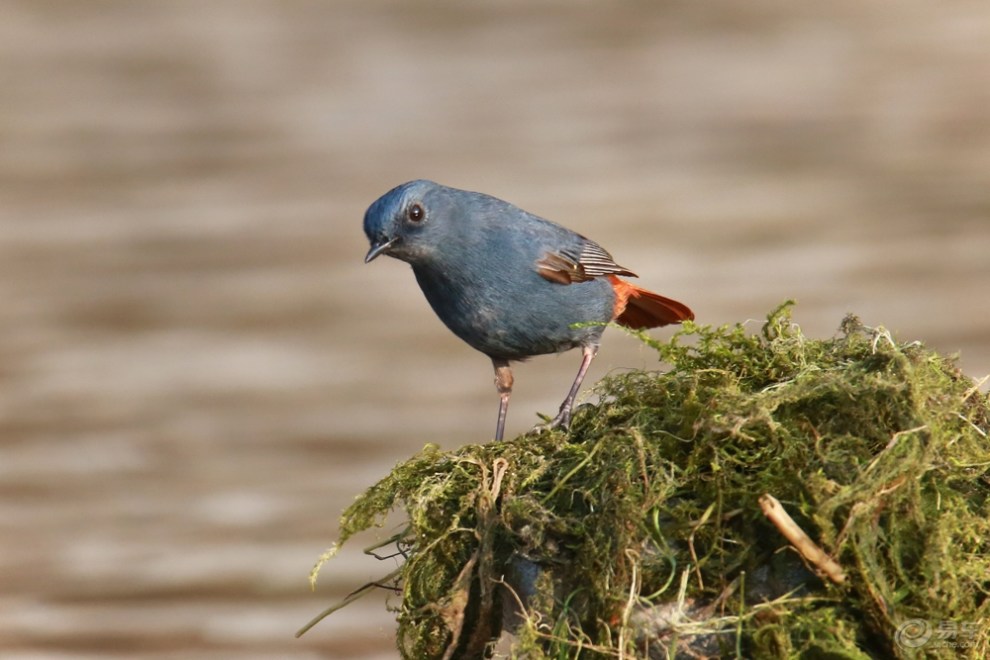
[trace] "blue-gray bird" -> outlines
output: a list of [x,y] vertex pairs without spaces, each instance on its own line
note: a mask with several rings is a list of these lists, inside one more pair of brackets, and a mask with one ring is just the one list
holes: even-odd
[[651,328],[693,319],[695,314],[684,304],[640,288],[619,278],[636,274],[618,264],[600,245],[573,231],[489,195],[451,188],[426,180],[414,180],[390,190],[371,205],[364,216],[364,230],[371,244],[365,262],[384,254],[409,263],[422,290],[434,311],[453,333],[492,360],[500,401],[495,438],[501,441],[513,382],[510,361],[582,347],[582,362],[570,390],[549,426],[568,428],[575,398],[597,349],[606,324],[612,321],[631,328]]

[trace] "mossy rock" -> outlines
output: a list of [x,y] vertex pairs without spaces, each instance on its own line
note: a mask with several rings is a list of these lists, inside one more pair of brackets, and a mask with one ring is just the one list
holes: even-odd
[[[601,403],[580,407],[569,432],[546,432],[444,452],[430,445],[360,496],[341,518],[341,541],[381,522],[394,507],[406,510],[409,527],[392,539],[405,555],[405,563],[388,578],[400,589],[398,647],[406,658],[484,658],[503,629],[514,633],[498,651],[518,658],[701,657],[789,658],[990,657],[990,407],[987,396],[948,359],[915,342],[897,343],[884,328],[869,328],[849,316],[833,339],[808,339],[792,321],[789,302],[772,313],[758,335],[741,325],[714,328],[687,324],[667,343],[641,336],[671,368],[663,373],[632,372],[607,378],[596,386]],[[837,562],[841,575],[828,577],[796,551],[760,509],[762,495],[774,495],[816,545]]]

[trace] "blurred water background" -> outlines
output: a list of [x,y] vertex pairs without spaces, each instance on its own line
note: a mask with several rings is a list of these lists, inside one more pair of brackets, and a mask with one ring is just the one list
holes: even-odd
[[[960,357],[963,368],[976,378],[990,372],[990,8],[985,2],[874,2],[488,3],[318,2],[314,0],[147,1],[5,0],[0,3],[0,658],[395,658],[392,620],[378,595],[339,613],[298,641],[293,631],[324,606],[393,568],[350,551],[326,568],[317,593],[307,589],[308,568],[335,536],[337,516],[354,495],[430,441],[447,448],[491,437],[497,403],[489,362],[453,337],[433,316],[405,264],[385,259],[365,267],[361,217],[369,202],[394,184],[420,177],[495,194],[593,237],[641,275],[641,284],[691,304],[703,324],[759,319],[787,297],[799,300],[794,315],[810,336],[832,336],[846,311]],[[507,432],[523,432],[562,399],[580,359],[575,352],[520,365]],[[612,329],[587,383],[612,370],[657,367],[651,352]]]

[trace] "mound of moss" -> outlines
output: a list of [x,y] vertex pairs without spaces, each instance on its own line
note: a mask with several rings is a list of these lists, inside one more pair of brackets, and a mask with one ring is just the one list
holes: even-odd
[[[340,541],[381,522],[394,507],[406,510],[409,525],[392,540],[406,560],[386,581],[402,591],[398,612],[398,647],[405,658],[482,658],[502,633],[499,653],[522,658],[810,657],[833,658],[990,657],[990,411],[987,396],[947,358],[848,316],[833,339],[808,339],[791,320],[789,303],[772,312],[758,335],[740,325],[714,328],[687,324],[667,343],[642,337],[672,369],[663,373],[635,372],[609,377],[597,385],[600,404],[581,406],[569,432],[547,432],[444,452],[430,445],[368,490],[342,515]],[[774,497],[808,538],[813,552],[799,552],[764,512],[768,495]]]

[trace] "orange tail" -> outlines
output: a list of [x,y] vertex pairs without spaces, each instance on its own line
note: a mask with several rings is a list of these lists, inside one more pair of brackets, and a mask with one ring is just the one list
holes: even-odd
[[611,274],[608,278],[615,290],[616,296],[613,319],[620,324],[633,329],[652,328],[694,319],[694,313],[684,304],[638,287]]

